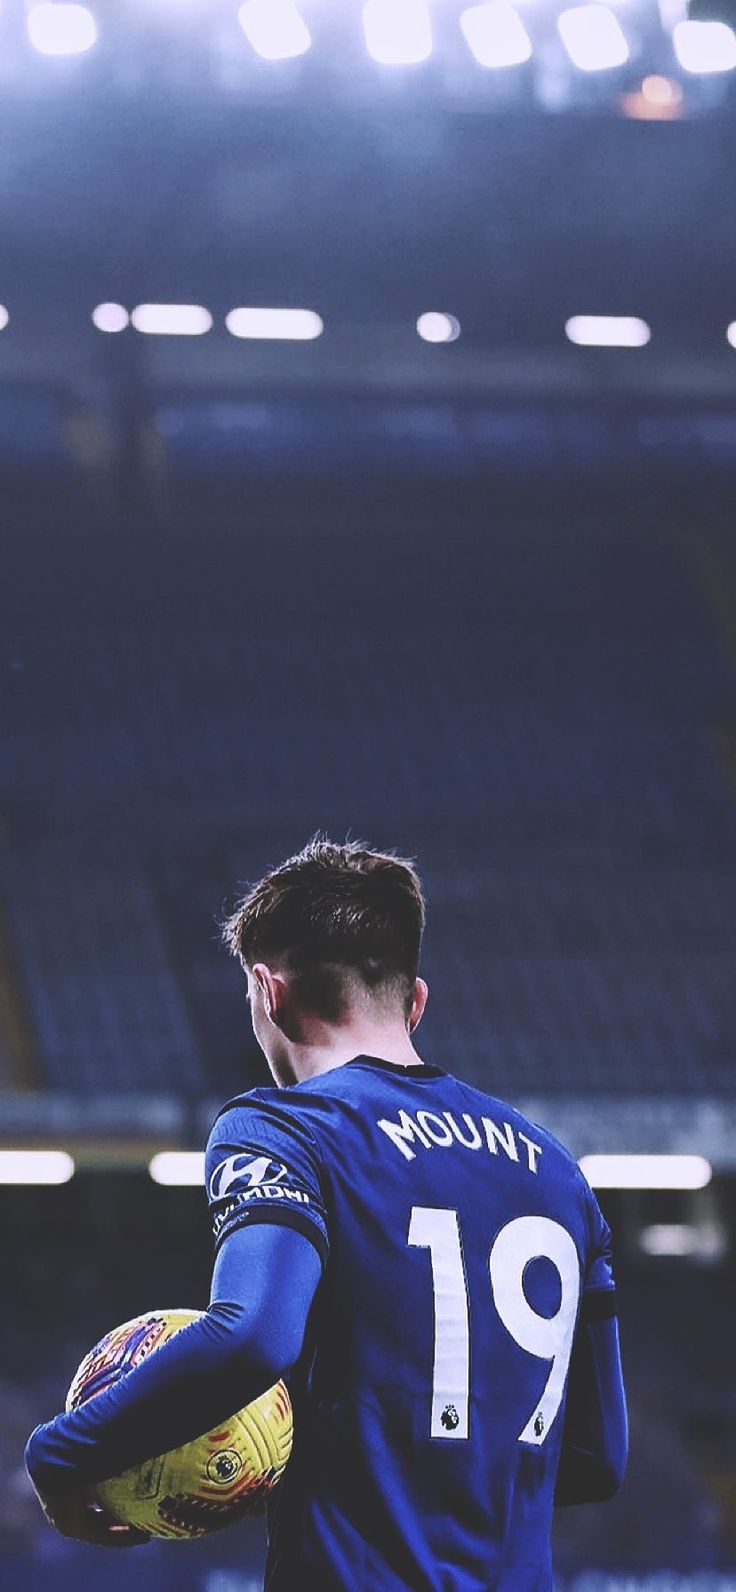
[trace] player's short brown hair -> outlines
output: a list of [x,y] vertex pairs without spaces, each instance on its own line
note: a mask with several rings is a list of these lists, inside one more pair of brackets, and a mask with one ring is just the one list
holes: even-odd
[[247,969],[260,960],[273,961],[296,979],[301,1001],[327,1020],[337,1020],[344,1010],[352,981],[358,979],[369,991],[398,997],[408,1016],[413,1000],[425,914],[422,885],[412,862],[393,853],[376,851],[355,840],[337,844],[317,835],[300,851],[252,885],[223,926],[223,941]]

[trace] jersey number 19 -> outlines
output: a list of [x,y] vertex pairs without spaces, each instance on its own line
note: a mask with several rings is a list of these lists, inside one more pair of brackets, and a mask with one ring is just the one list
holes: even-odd
[[[522,1216],[508,1222],[498,1233],[489,1254],[490,1288],[498,1316],[515,1343],[527,1354],[552,1363],[540,1400],[535,1404],[518,1435],[518,1441],[538,1446],[544,1442],[562,1402],[571,1352],[580,1291],[580,1267],[576,1248],[569,1232],[554,1220],[540,1216]],[[430,1437],[465,1439],[469,1438],[470,1318],[467,1284],[458,1214],[454,1209],[413,1206],[411,1212],[407,1243],[430,1251],[434,1296],[435,1335]],[[523,1289],[524,1270],[531,1261],[541,1257],[550,1260],[560,1276],[560,1299],[557,1311],[549,1317],[539,1314],[529,1303]]]

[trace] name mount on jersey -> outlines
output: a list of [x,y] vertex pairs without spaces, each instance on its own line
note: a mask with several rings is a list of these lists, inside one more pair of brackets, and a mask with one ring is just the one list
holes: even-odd
[[[416,1142],[427,1150],[436,1146],[444,1148],[459,1146],[472,1151],[482,1151],[497,1156],[500,1149],[510,1161],[516,1162],[524,1169],[536,1174],[538,1159],[543,1149],[520,1130],[505,1121],[500,1127],[488,1116],[481,1116],[478,1122],[470,1113],[461,1113],[462,1128],[454,1113],[446,1110],[439,1113],[420,1109],[412,1115],[401,1108],[397,1120],[383,1118],[376,1122],[405,1160],[410,1161],[416,1158],[416,1150],[410,1147]],[[523,1147],[520,1155],[519,1144]]]

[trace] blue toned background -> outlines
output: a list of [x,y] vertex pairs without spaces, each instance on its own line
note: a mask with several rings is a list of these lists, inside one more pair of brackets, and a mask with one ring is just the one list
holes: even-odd
[[[736,1224],[736,351],[733,70],[689,70],[680,57],[686,8],[637,0],[615,12],[628,55],[581,71],[563,47],[556,2],[519,10],[531,53],[513,67],[484,68],[463,41],[460,4],[435,0],[430,57],[395,69],[370,57],[355,6],[301,5],[311,47],[268,63],[224,0],[182,8],[92,3],[98,42],[62,57],[40,51],[24,5],[0,10],[0,184],[4,221],[0,331],[0,1174],[6,1149],[65,1150],[75,1174],[59,1187],[0,1184],[0,1588],[119,1589],[133,1576],[143,1592],[255,1592],[263,1556],[260,1521],[194,1546],[155,1546],[123,1562],[62,1541],[45,1526],[21,1467],[26,1432],[58,1406],[81,1354],[108,1327],[154,1305],[204,1305],[211,1254],[201,1188],[153,1182],[154,1153],[201,1150],[216,1104],[266,1075],[251,1035],[241,976],[219,947],[217,923],[242,885],[320,828],[415,854],[428,889],[426,1058],[523,1105],[576,1152],[698,1153],[713,1173],[702,1189],[600,1191],[614,1237],[632,1421],[631,1473],[615,1503],[559,1516],[555,1548],[560,1592],[735,1592],[736,1484],[733,1243]],[[225,319],[236,306],[309,308],[323,328],[313,340],[233,337]],[[162,307],[199,312],[197,334],[165,332]],[[574,340],[578,316],[613,317],[591,347]]]

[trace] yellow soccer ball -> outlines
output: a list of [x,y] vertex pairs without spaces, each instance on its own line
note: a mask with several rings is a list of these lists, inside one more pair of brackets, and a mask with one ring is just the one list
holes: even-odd
[[[213,1430],[169,1452],[97,1484],[96,1493],[100,1504],[119,1520],[162,1538],[185,1540],[200,1537],[234,1522],[253,1511],[278,1482],[290,1455],[292,1443],[292,1407],[286,1387],[281,1381]],[[111,1331],[84,1357],[72,1381],[66,1399],[66,1410],[73,1410],[121,1378],[201,1313],[189,1310],[160,1310],[141,1315]]]

